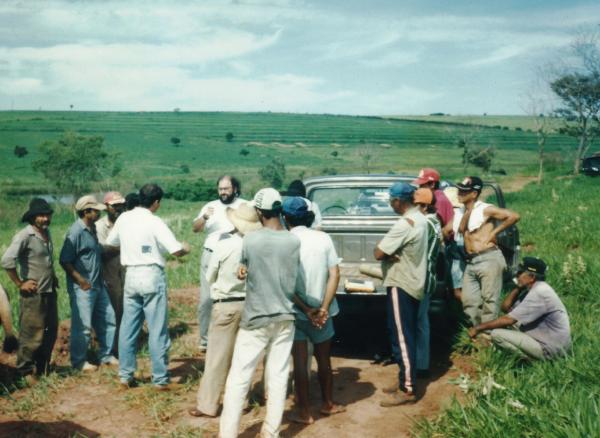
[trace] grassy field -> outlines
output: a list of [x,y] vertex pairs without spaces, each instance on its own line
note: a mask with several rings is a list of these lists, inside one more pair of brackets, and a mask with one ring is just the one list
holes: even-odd
[[533,255],[545,259],[549,265],[547,280],[556,290],[568,309],[574,347],[568,356],[551,362],[525,363],[506,353],[490,348],[475,349],[464,333],[457,345],[458,350],[469,354],[479,374],[476,379],[464,379],[463,386],[468,392],[467,402],[461,405],[456,401],[437,421],[421,423],[417,431],[417,436],[428,437],[590,437],[600,437],[600,363],[597,356],[600,349],[598,317],[600,313],[600,262],[598,258],[600,251],[600,204],[594,200],[600,197],[600,181],[586,177],[574,179],[554,179],[541,186],[530,184],[523,191],[507,195],[507,203],[523,216],[519,225],[525,255]]
[[[474,125],[499,128],[505,130],[518,130],[531,131],[535,130],[535,117],[529,116],[501,115],[429,115],[425,116],[393,116],[389,118],[400,120],[428,122],[447,124],[470,125]],[[555,131],[564,124],[560,118],[548,118],[549,128]]]
[[[124,170],[116,181],[105,181],[98,189],[107,189],[110,184],[127,190],[151,179],[164,183],[176,180],[201,177],[212,179],[224,172],[235,173],[252,191],[260,186],[256,171],[273,158],[281,159],[287,167],[287,182],[301,175],[321,175],[325,170],[348,173],[367,170],[361,154],[367,153],[372,157],[368,169],[371,173],[406,172],[414,173],[423,166],[437,167],[446,177],[462,177],[461,151],[455,142],[466,135],[473,138],[474,145],[495,147],[497,152],[492,169],[502,169],[510,175],[531,171],[535,166],[537,148],[534,134],[522,131],[467,127],[453,124],[435,123],[367,117],[259,113],[129,113],[107,112],[18,112],[0,112],[0,185],[4,191],[49,191],[48,187],[30,167],[37,154],[37,146],[44,140],[57,138],[66,130],[104,136],[107,148],[119,154]],[[567,158],[574,141],[566,136],[552,135],[548,141],[547,151]],[[30,154],[18,159],[13,152],[15,145],[27,147]],[[170,143],[173,136],[182,140],[178,148]],[[233,141],[228,142],[225,137],[228,132],[234,133]],[[182,165],[189,166],[190,173],[182,172]],[[244,149],[250,153],[246,156],[239,154]]]

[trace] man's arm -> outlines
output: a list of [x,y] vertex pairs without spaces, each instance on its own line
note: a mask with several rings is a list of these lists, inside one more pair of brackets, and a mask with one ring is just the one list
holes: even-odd
[[25,249],[27,245],[25,240],[19,232],[13,239],[10,245],[2,257],[1,263],[10,278],[20,291],[29,293],[33,293],[37,291],[37,283],[35,280],[25,279],[22,280],[19,276],[16,269],[16,261],[21,251]]
[[508,313],[511,308],[516,300],[523,289],[516,287],[506,296],[501,305],[501,310],[506,313]]
[[16,268],[7,268],[6,271],[9,277],[21,292],[32,293],[37,292],[37,283],[35,280],[27,279],[23,281],[19,277]]
[[329,268],[329,273],[328,280],[326,286],[326,292],[323,301],[321,305],[321,310],[324,310],[328,312],[328,310],[336,294],[340,278],[340,274],[339,265]]
[[491,231],[490,235],[489,242],[495,241],[496,236],[501,232],[514,224],[519,221],[520,215],[514,211],[494,206],[489,206],[485,208],[484,213],[487,217],[500,221],[499,225]]
[[198,216],[194,221],[192,225],[192,232],[196,233],[204,231],[206,223],[210,217],[214,212],[214,208],[210,207],[207,207],[207,203],[201,210]]
[[473,327],[469,328],[468,333],[471,338],[476,337],[480,332],[500,328],[508,327],[516,323],[518,321],[507,314],[492,321],[486,322]]
[[63,268],[68,275],[73,279],[73,281],[77,283],[82,290],[86,291],[91,289],[91,284],[75,269],[74,265],[68,262],[61,260],[60,263]]
[[177,257],[181,257],[186,255],[190,253],[191,249],[189,244],[187,242],[183,242],[181,243],[182,247],[181,249],[171,253],[173,256]]

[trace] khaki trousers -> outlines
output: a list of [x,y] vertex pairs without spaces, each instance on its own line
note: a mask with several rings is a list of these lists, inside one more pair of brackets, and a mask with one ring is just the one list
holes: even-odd
[[197,394],[197,409],[205,414],[213,416],[217,415],[220,400],[231,364],[237,334],[244,305],[244,301],[234,301],[232,302],[215,303],[212,307],[211,318],[208,333],[208,348],[206,354],[205,366],[204,371]]
[[518,330],[512,329],[495,329],[490,332],[492,342],[502,348],[516,353],[522,357],[538,359],[544,359],[544,354],[541,344],[530,336]]
[[31,374],[35,370],[37,374],[47,373],[51,358],[53,348],[57,337],[58,325],[57,294],[53,293],[21,293],[20,298],[19,325],[19,344],[17,354],[17,370],[22,375]]
[[476,256],[467,263],[463,277],[462,298],[463,309],[473,326],[477,325],[483,322],[488,322],[497,318],[499,311],[499,299],[503,283],[503,272],[506,267],[506,263],[501,251],[499,249]]

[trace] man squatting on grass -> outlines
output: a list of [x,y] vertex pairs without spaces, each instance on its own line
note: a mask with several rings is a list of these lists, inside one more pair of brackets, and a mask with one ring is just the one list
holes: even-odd
[[100,363],[110,365],[118,365],[118,360],[111,354],[116,330],[115,314],[111,305],[106,286],[101,274],[102,248],[97,237],[95,225],[100,216],[100,212],[106,208],[104,204],[99,203],[93,195],[87,195],[78,199],[75,206],[79,219],[72,224],[65,239],[60,255],[60,263],[66,273],[67,289],[69,294],[71,309],[71,324],[70,347],[71,363],[74,368],[84,371],[95,371],[97,366],[87,362],[87,354],[93,328],[98,340],[99,348],[98,352]]
[[256,366],[263,352],[266,352],[265,381],[267,389],[266,415],[260,432],[263,437],[278,437],[285,403],[289,368],[289,358],[294,337],[294,313],[292,301],[299,263],[300,243],[298,238],[282,227],[280,216],[282,203],[280,194],[274,188],[264,188],[255,195],[253,203],[263,227],[243,237],[240,277],[246,277],[246,298],[234,350],[230,372],[227,379],[220,425],[220,438],[229,438],[238,436],[242,410]]
[[491,341],[500,347],[513,352],[525,358],[534,359],[547,359],[564,354],[571,347],[571,339],[568,314],[565,307],[552,287],[544,281],[545,277],[546,265],[542,260],[532,257],[524,257],[517,274],[517,282],[518,286],[511,291],[502,303],[502,308],[507,314],[496,319],[471,327],[468,332],[473,339],[481,332],[491,330]]
[[[518,214],[510,210],[497,207],[478,200],[483,187],[482,179],[471,175],[457,185],[459,201],[464,204],[465,211],[460,224],[459,231],[463,234],[467,259],[463,280],[462,297],[463,310],[473,326],[483,322],[488,322],[498,317],[499,307],[499,301],[503,280],[503,272],[507,266],[503,255],[496,243],[497,235],[504,230],[516,223],[520,218]],[[496,227],[495,221],[499,222]]]
[[324,416],[346,411],[345,407],[335,404],[332,397],[333,387],[333,379],[331,367],[331,341],[334,335],[333,318],[339,311],[335,296],[340,278],[339,267],[339,259],[332,240],[328,234],[310,228],[315,216],[304,199],[300,197],[288,197],[283,203],[283,213],[287,227],[300,241],[300,264],[294,298],[296,316],[294,342],[292,351],[294,362],[294,379],[298,413],[289,417],[293,421],[310,425],[314,420],[310,412],[308,395],[309,389],[308,349],[307,340],[314,344],[314,353],[318,366],[318,374],[323,403],[320,412]]
[[233,227],[226,214],[227,207],[235,209],[245,200],[239,198],[241,187],[239,181],[234,177],[225,174],[217,180],[217,187],[219,199],[209,202],[203,206],[193,223],[192,228],[194,233],[205,231],[206,236],[200,261],[200,292],[198,310],[198,317],[200,332],[199,348],[202,352],[206,350],[208,339],[208,332],[211,316],[212,301],[210,294],[210,285],[207,279],[206,274],[216,244],[222,234],[231,231]]
[[123,310],[123,285],[125,272],[120,262],[120,256],[118,248],[111,247],[106,245],[106,240],[116,221],[120,214],[125,211],[126,203],[126,199],[118,192],[112,191],[105,194],[104,199],[107,214],[96,222],[96,229],[99,242],[102,246],[103,251],[102,256],[102,276],[105,282],[109,296],[111,304],[115,313],[116,321],[116,326],[115,337],[113,345],[113,354],[118,356],[118,338]]
[[238,278],[238,270],[242,254],[243,236],[262,227],[255,209],[248,203],[242,202],[237,209],[227,208],[226,213],[229,220],[233,225],[234,229],[221,235],[214,248],[206,274],[207,280],[210,284],[212,304],[211,318],[208,333],[208,347],[206,353],[204,369],[197,395],[196,407],[188,411],[190,415],[197,417],[205,416],[214,418],[218,412],[220,398],[223,391],[231,363],[234,347],[246,296],[246,280]]
[[168,353],[170,345],[168,326],[167,286],[165,271],[165,259],[162,252],[167,252],[177,257],[190,253],[189,245],[178,242],[170,229],[155,213],[160,208],[163,191],[157,184],[146,184],[140,190],[140,206],[119,216],[106,241],[109,246],[120,247],[120,262],[126,269],[124,288],[123,316],[119,341],[119,376],[121,385],[125,388],[135,386],[134,376],[137,366],[136,360],[137,340],[145,318],[148,325],[149,336],[148,340],[152,369],[152,382],[158,390],[169,390]]
[[387,407],[416,402],[416,363],[417,321],[420,302],[423,298],[425,285],[427,265],[427,219],[413,203],[415,188],[406,183],[397,182],[390,189],[390,203],[394,211],[401,216],[374,249],[374,257],[382,262],[383,284],[387,289],[388,303],[387,309],[388,325],[392,354],[399,367],[399,384],[383,390],[391,395],[380,403],[382,407]]
[[[49,228],[53,212],[49,204],[41,198],[33,198],[30,203],[28,211],[22,216],[22,221],[29,224],[16,234],[1,259],[1,264],[20,292],[19,331],[19,338],[17,354],[17,372],[22,376],[30,376],[34,371],[38,375],[47,374],[52,352],[57,335],[58,327],[57,293],[58,283],[53,264],[53,244]],[[2,318],[4,323],[7,317],[3,311]]]

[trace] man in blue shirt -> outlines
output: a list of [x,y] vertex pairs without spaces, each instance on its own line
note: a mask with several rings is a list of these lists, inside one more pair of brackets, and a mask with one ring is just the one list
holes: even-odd
[[100,211],[105,209],[105,205],[100,203],[91,195],[87,195],[80,198],[75,207],[80,218],[70,227],[60,254],[60,263],[66,273],[67,289],[69,293],[71,308],[71,330],[70,345],[71,363],[74,368],[84,371],[94,371],[98,367],[87,362],[87,351],[93,327],[99,344],[98,356],[101,364],[118,365],[118,361],[111,353],[116,329],[115,316],[101,272],[101,260],[102,248],[98,241],[96,232],[95,223],[100,217]]

